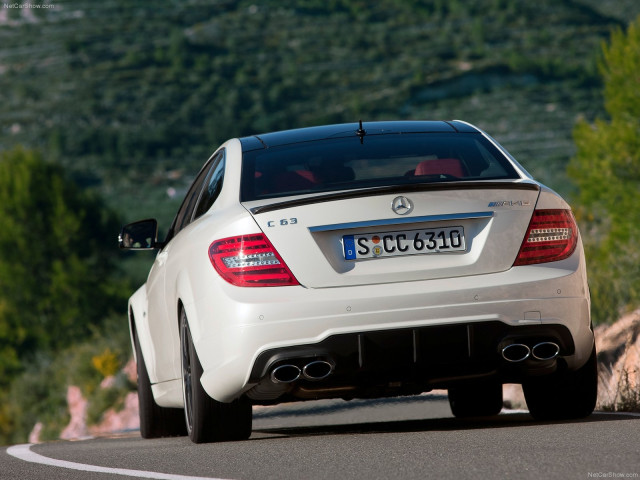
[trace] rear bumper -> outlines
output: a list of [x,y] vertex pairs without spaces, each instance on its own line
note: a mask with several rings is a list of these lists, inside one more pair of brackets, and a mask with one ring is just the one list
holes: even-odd
[[[585,363],[591,352],[594,337],[590,325],[590,306],[583,260],[576,254],[571,259],[542,266],[517,267],[501,273],[453,279],[328,289],[307,289],[300,287],[245,289],[230,286],[225,288],[227,296],[213,303],[208,298],[191,305],[199,321],[194,340],[204,371],[201,381],[208,394],[220,401],[230,401],[248,391],[257,401],[275,399],[293,392],[292,387],[274,389],[269,378],[270,371],[284,362],[301,362],[305,359],[326,358],[335,366],[332,375],[324,381],[295,385],[309,391],[323,387],[335,389],[335,396],[350,396],[339,392],[348,385],[373,386],[385,383],[422,391],[434,386],[445,387],[450,383],[468,378],[498,375],[502,381],[519,382],[524,376],[544,372],[559,365],[563,368],[576,369]],[[529,342],[551,339],[562,348],[553,366],[525,362],[514,366],[500,358],[500,345],[508,337],[524,338]],[[211,311],[215,311],[216,322],[211,320]]]
[[520,362],[508,362],[499,354],[503,347],[513,343],[526,344],[531,347],[542,342],[553,342],[559,346],[559,357],[574,356],[575,346],[569,330],[562,325],[509,326],[501,322],[474,323],[364,332],[334,335],[318,343],[271,349],[261,353],[254,363],[249,379],[249,383],[257,383],[268,377],[273,369],[282,364],[295,364],[301,369],[314,359],[322,359],[333,365],[331,383],[366,385],[365,378],[378,378],[386,382],[408,379],[420,380],[438,387],[448,380],[478,375],[500,374],[505,381],[517,379],[543,370],[551,364],[531,359]]

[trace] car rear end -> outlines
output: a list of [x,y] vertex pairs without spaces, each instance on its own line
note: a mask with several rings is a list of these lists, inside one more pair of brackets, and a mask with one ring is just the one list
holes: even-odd
[[258,226],[254,232],[214,240],[209,249],[211,264],[224,281],[224,294],[219,300],[220,311],[235,312],[234,322],[223,335],[210,340],[210,349],[227,355],[202,353],[207,367],[201,381],[211,396],[224,401],[243,393],[257,403],[332,397],[352,398],[418,393],[435,388],[451,388],[473,379],[522,383],[528,378],[579,368],[587,361],[593,345],[584,259],[579,233],[568,205],[556,194],[531,179],[493,140],[473,127],[461,122],[399,122],[366,124],[364,128],[345,125],[286,132],[243,139],[241,202]]

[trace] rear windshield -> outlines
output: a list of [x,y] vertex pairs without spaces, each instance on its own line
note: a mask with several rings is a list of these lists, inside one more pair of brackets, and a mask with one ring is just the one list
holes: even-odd
[[306,142],[273,147],[245,152],[243,158],[241,201],[247,201],[304,194],[374,187],[436,182],[511,179],[520,178],[506,157],[481,134],[434,134],[398,134],[372,135],[364,137],[362,145],[358,136],[344,138]]

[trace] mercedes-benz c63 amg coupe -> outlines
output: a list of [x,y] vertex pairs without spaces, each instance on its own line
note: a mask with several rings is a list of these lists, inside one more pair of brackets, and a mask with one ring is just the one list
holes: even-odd
[[595,407],[597,383],[596,354],[590,316],[590,299],[581,237],[569,205],[558,194],[533,179],[507,151],[482,130],[462,121],[397,121],[331,125],[283,131],[230,139],[216,150],[196,176],[164,239],[157,239],[158,223],[151,218],[124,226],[120,235],[120,248],[158,250],[147,280],[129,299],[129,327],[138,370],[141,434],[147,438],[186,434],[195,442],[247,439],[251,433],[253,405],[331,398],[354,399],[420,394],[435,389],[447,389],[452,412],[457,418],[499,414],[504,383],[522,384],[529,411],[535,419],[587,417]]

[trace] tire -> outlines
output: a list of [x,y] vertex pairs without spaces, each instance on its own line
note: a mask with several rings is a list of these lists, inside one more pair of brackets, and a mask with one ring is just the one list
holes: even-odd
[[185,436],[187,432],[182,409],[161,407],[156,404],[154,399],[148,374],[138,339],[137,333],[134,329],[134,341],[137,363],[136,365],[138,378],[137,385],[139,408],[140,430],[141,436],[146,439],[180,436]]
[[181,360],[183,378],[184,414],[188,434],[193,443],[203,443],[221,441],[247,440],[251,434],[252,426],[252,406],[246,397],[242,397],[230,403],[224,403],[216,401],[207,394],[199,381],[203,370],[194,347],[186,315],[183,309],[181,313],[180,324]]
[[503,398],[502,383],[492,381],[490,382],[476,382],[455,387],[449,389],[448,394],[451,410],[454,416],[458,418],[480,417],[497,415],[502,410],[503,402]]
[[531,379],[523,383],[524,396],[531,415],[537,420],[563,420],[585,418],[593,412],[596,404],[598,379],[596,350],[594,345],[590,357],[584,366],[575,371],[568,371],[558,372],[551,375]]

